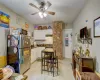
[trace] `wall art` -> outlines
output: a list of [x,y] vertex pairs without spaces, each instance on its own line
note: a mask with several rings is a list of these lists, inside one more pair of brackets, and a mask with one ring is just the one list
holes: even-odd
[[100,37],[100,17],[98,17],[98,18],[94,20],[94,37]]
[[0,26],[5,28],[9,28],[10,18],[11,17],[7,14],[1,11],[0,12]]

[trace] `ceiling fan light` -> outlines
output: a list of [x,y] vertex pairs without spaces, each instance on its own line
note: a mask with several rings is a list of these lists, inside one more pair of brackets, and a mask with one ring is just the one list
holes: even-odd
[[43,15],[39,16],[42,18],[43,18]]
[[49,7],[45,6],[45,10],[49,9],[47,8]]
[[39,15],[42,19],[43,17],[43,13],[41,12],[39,12]]
[[42,12],[39,12],[39,16],[43,15],[42,14]]
[[44,17],[46,17],[48,15],[45,13],[43,13]]

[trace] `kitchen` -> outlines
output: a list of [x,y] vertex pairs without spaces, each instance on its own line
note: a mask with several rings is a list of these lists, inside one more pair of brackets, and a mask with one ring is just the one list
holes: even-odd
[[[53,45],[53,35],[52,37],[53,32],[51,28],[52,28],[52,27],[51,23],[50,25],[37,26],[33,27],[35,28],[34,33],[34,45],[32,45],[31,54],[32,52],[31,57],[31,63],[32,63],[38,59],[42,58],[41,57],[41,51],[45,49],[45,47],[52,47]],[[41,29],[40,27],[45,27]],[[38,28],[37,29],[37,27],[38,27]]]
[[[100,48],[99,50],[100,44],[100,0],[47,0],[0,0],[0,43],[0,79],[6,80],[14,80],[13,79],[9,79],[13,77],[17,79],[14,79],[15,80],[91,80],[100,80]],[[4,76],[9,75],[6,77]]]

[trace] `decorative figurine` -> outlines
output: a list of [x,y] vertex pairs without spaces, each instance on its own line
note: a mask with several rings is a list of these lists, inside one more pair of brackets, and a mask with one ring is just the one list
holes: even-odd
[[86,49],[85,56],[88,57],[90,56],[90,52],[89,49]]

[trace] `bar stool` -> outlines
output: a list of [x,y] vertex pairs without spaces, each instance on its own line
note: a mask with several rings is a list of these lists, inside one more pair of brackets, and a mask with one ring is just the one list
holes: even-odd
[[47,65],[48,70],[47,68],[48,72],[49,72],[53,73],[53,77],[54,77],[55,69],[57,70],[57,76],[58,74],[58,57],[56,55],[56,51],[55,51],[50,59],[48,60],[47,61],[48,67]]
[[57,70],[57,76],[58,74],[58,57],[56,55],[56,50],[55,52],[52,52],[48,53],[50,52],[45,53],[47,52],[42,52],[41,55],[42,60],[41,63],[41,73],[43,73],[43,71],[47,71],[49,74],[49,72],[53,73],[53,77],[55,72],[55,67]]
[[50,60],[51,56],[52,58],[52,54],[50,53],[46,53],[42,51],[41,56],[41,73],[43,73],[43,71],[48,71],[48,67],[47,69],[48,64],[47,61]]

